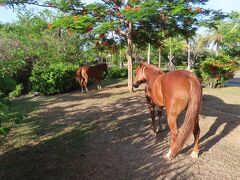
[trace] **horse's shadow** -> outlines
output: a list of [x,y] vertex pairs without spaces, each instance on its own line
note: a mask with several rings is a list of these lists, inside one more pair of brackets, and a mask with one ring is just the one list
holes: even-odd
[[[216,117],[216,118],[206,133],[201,136],[200,137],[200,155],[205,152],[209,150],[215,145],[218,143],[240,125],[240,105],[230,104],[225,103],[223,100],[217,97],[210,95],[204,95],[203,98],[201,113],[202,118],[200,118],[200,123],[205,120],[209,120],[209,118],[204,118],[207,117]],[[189,151],[192,147],[193,146],[189,146],[185,148],[184,147],[183,152]]]

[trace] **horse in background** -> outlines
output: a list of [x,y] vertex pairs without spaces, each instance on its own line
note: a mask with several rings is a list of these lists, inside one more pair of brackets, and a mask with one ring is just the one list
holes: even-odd
[[[81,92],[83,93],[84,89],[83,91],[84,87],[85,87],[86,92],[88,93],[89,91],[87,87],[88,82],[89,78],[95,78],[95,81],[97,85],[97,89],[100,90],[102,89],[101,83],[101,79],[104,78],[107,76],[108,72],[107,68],[107,64],[106,63],[103,63],[92,66],[85,65],[81,67],[76,71],[76,81],[78,81],[81,87]],[[103,78],[102,75],[103,77],[103,72],[105,72],[105,74]]]
[[[171,133],[171,142],[169,151],[166,155],[167,158],[171,159],[175,157],[179,152],[182,148],[185,142],[189,136],[191,132],[193,132],[194,138],[194,146],[191,155],[194,159],[198,157],[199,149],[198,144],[200,132],[199,121],[199,114],[201,105],[202,97],[202,88],[200,83],[198,79],[195,75],[188,71],[184,70],[176,70],[165,73],[156,67],[145,63],[141,63],[136,70],[136,77],[133,85],[136,89],[140,84],[145,83],[147,84],[145,91],[148,102],[148,106],[151,113],[153,129],[153,131],[156,131],[155,124],[155,115],[153,115],[155,105],[162,110],[164,106],[167,114],[167,119],[168,123]],[[177,119],[180,113],[186,109],[186,113],[184,121],[180,129],[178,129],[177,123]]]

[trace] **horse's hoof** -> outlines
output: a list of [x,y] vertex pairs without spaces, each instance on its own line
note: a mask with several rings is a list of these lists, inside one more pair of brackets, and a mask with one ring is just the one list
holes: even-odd
[[197,159],[198,157],[198,152],[191,151],[193,152],[189,155],[194,159]]
[[154,136],[158,135],[156,134],[158,133],[152,130],[150,130],[150,134]]
[[157,133],[158,133],[162,132],[166,130],[166,128],[160,127],[159,129],[158,127]]
[[164,156],[165,159],[170,160],[172,159],[171,155],[171,151],[169,149],[168,153]]

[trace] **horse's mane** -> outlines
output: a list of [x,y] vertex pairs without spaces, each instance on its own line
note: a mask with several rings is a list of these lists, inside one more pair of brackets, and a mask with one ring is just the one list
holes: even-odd
[[152,69],[160,73],[164,74],[164,72],[159,68],[154,65],[150,64],[144,62],[143,64],[142,62],[143,65]]

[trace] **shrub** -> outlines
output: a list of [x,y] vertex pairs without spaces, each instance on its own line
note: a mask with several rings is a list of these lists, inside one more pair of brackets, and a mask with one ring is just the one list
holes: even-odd
[[6,75],[4,75],[0,74],[0,91],[5,95],[3,96],[8,96],[8,94],[16,88],[16,81],[12,78]]
[[128,76],[128,69],[126,68],[110,67],[109,69],[108,67],[108,73],[107,78],[110,79],[124,78]]
[[16,125],[16,124],[20,124],[22,122],[24,115],[21,113],[15,112],[11,112],[10,109],[11,108],[10,103],[8,99],[9,98],[0,98],[0,137],[3,136],[7,136],[7,135],[12,127]]
[[200,64],[199,72],[197,72],[198,75],[199,73],[205,85],[211,88],[222,87],[224,86],[225,82],[229,79],[233,77],[234,73],[234,71],[237,67],[237,63],[235,60],[231,60],[230,57],[226,56],[220,56],[215,58],[211,57],[208,58]]
[[32,84],[32,90],[35,91],[48,95],[53,94],[60,93],[68,91],[72,89],[76,86],[75,75],[76,70],[78,66],[70,64],[62,63],[55,63],[57,64],[52,64],[46,67],[38,66],[34,67],[32,73],[32,75],[30,79]]
[[9,93],[9,98],[12,99],[20,96],[22,92],[23,89],[23,85],[21,84],[20,84],[15,87],[15,91],[14,89],[13,91]]

